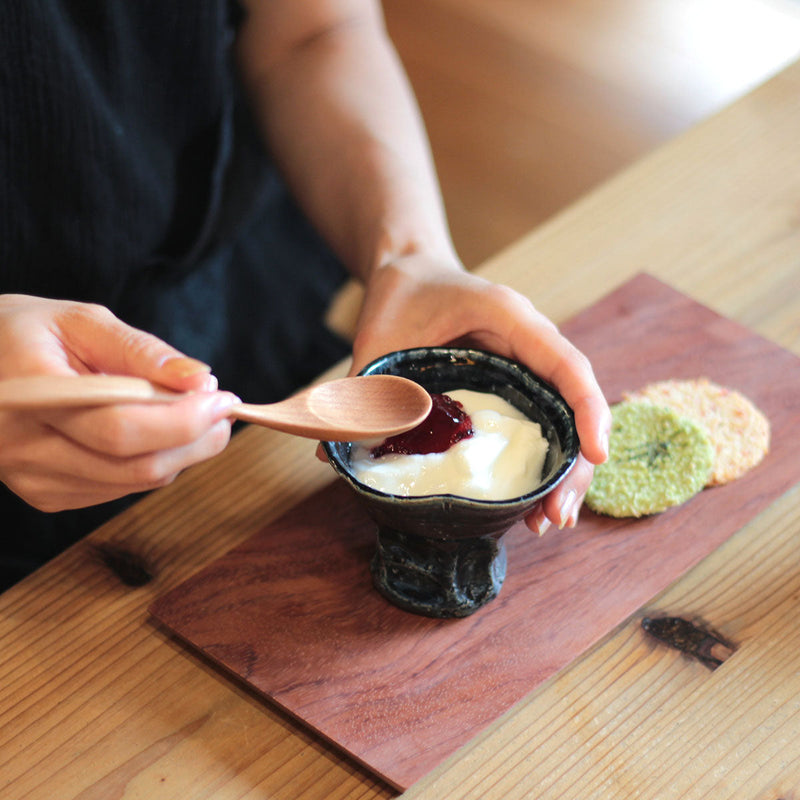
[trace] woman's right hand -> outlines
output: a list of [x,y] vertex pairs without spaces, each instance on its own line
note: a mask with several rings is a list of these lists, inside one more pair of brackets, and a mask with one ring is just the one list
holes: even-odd
[[228,444],[231,428],[227,412],[238,399],[230,393],[217,391],[216,380],[206,365],[187,357],[154,336],[126,325],[102,306],[21,295],[0,295],[0,379],[37,375],[72,375],[102,373],[142,377],[171,390],[189,393],[185,399],[163,404],[123,404],[92,408],[25,411],[0,411],[0,481],[29,504],[45,512],[88,506],[169,484],[183,469],[220,453]]

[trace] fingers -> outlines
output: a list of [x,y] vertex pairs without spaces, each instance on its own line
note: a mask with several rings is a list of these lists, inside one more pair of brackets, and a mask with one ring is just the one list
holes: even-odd
[[177,391],[214,391],[218,386],[208,366],[181,353],[156,337],[134,328],[121,321],[107,309],[99,305],[26,296],[27,295],[0,295],[0,377],[46,374],[70,374],[91,372],[130,375],[143,377]]
[[185,468],[219,454],[229,442],[231,428],[228,420],[220,420],[195,440],[185,445],[122,458],[86,449],[53,431],[45,431],[34,440],[27,440],[23,448],[4,453],[2,473],[3,480],[11,490],[35,507],[48,512],[91,505],[138,492],[147,491],[167,485]]
[[50,411],[40,416],[51,428],[85,449],[120,458],[126,458],[148,453],[182,447],[200,438],[213,425],[227,417],[232,406],[239,401],[235,395],[225,392],[192,394],[179,401],[159,405],[137,404],[122,404],[96,408]]
[[[536,374],[555,387],[573,410],[583,456],[593,464],[601,464],[608,458],[608,439],[611,423],[611,414],[590,362],[558,329],[550,320],[539,312],[530,301],[507,287],[496,286],[485,292],[485,302],[474,311],[483,327],[476,330],[478,339],[493,346],[497,352],[503,352],[518,361],[525,364]],[[511,322],[504,327],[501,320]]]
[[568,475],[525,519],[527,526],[534,532],[542,536],[553,523],[560,529],[576,527],[583,500],[593,477],[593,465],[585,458],[580,453],[574,466]]
[[573,409],[577,429],[581,446],[581,452],[592,464],[597,465],[604,463],[607,459],[609,454],[609,437],[611,425],[611,413],[602,394],[594,394],[567,401]]
[[85,506],[167,485],[185,468],[216,455],[225,448],[230,438],[231,425],[226,415],[236,398],[226,393],[212,393],[205,395],[194,395],[176,403],[160,405],[125,405],[103,408],[37,413],[8,413],[0,415],[0,479],[27,502],[40,510],[52,511]]
[[508,331],[507,340],[511,357],[527,365],[539,376],[556,387],[573,411],[583,454],[593,464],[603,463],[608,455],[608,437],[612,416],[588,358],[567,339],[550,320],[545,317],[525,298],[507,289],[504,293],[494,293],[495,300],[506,318],[515,320],[515,325]]
[[[230,439],[230,424],[224,420],[210,429],[204,436],[187,446],[123,459],[117,459],[94,453],[80,453],[75,446],[62,439],[52,442],[47,449],[57,458],[55,471],[44,469],[45,462],[36,461],[29,470],[16,469],[7,483],[10,489],[31,505],[43,511],[50,512],[93,505],[128,495],[151,490],[168,485],[187,467],[214,456],[224,449]],[[62,471],[65,466],[71,471]]]
[[204,390],[213,392],[218,386],[209,366],[195,359],[187,357],[157,337],[130,326],[120,320],[104,307],[88,304],[65,304],[59,311],[56,318],[65,344],[89,370],[109,373],[140,376],[178,391]]

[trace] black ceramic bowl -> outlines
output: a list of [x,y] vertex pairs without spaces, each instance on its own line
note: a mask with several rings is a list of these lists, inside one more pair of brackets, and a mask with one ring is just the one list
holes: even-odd
[[411,611],[437,617],[467,616],[497,595],[505,576],[506,555],[501,536],[568,475],[580,449],[572,411],[557,391],[520,364],[489,352],[463,348],[431,347],[399,351],[385,355],[368,365],[361,374],[391,374],[411,378],[433,393],[444,393],[461,388],[490,393],[505,399],[539,425],[549,444],[540,486],[523,496],[500,501],[472,499],[450,494],[408,497],[383,493],[356,480],[350,470],[351,442],[325,442],[324,449],[333,468],[351,486],[378,527],[377,551],[371,567],[376,587],[392,602]]

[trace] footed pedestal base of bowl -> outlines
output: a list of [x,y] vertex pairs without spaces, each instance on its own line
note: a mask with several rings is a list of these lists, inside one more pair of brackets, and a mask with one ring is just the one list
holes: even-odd
[[487,536],[468,539],[448,540],[425,537],[388,528],[379,528],[377,547],[371,566],[374,583],[379,592],[397,606],[412,612],[438,618],[464,617],[473,613],[496,597],[502,586],[506,572],[506,549],[501,537]]
[[432,393],[445,393],[461,387],[502,397],[539,426],[548,444],[541,484],[526,494],[505,500],[478,500],[450,493],[427,496],[396,496],[360,483],[354,476],[351,463],[352,442],[324,442],[324,448],[334,469],[349,484],[378,528],[377,551],[370,565],[375,586],[386,599],[407,611],[438,618],[466,617],[492,601],[501,589],[506,573],[506,552],[502,537],[513,525],[527,516],[563,479],[573,467],[580,447],[572,412],[562,397],[550,386],[521,365],[497,355],[472,349],[431,347],[400,351],[385,355],[364,368],[360,374],[394,374],[415,380]]

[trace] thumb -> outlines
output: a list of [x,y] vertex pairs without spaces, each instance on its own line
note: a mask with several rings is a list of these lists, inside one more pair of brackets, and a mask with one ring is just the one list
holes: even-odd
[[91,370],[140,377],[177,391],[214,391],[218,388],[216,379],[211,373],[211,367],[202,362],[187,356],[157,337],[123,322],[107,309],[96,306],[83,306],[76,312],[74,306],[67,325],[61,320],[61,328],[72,349]]

